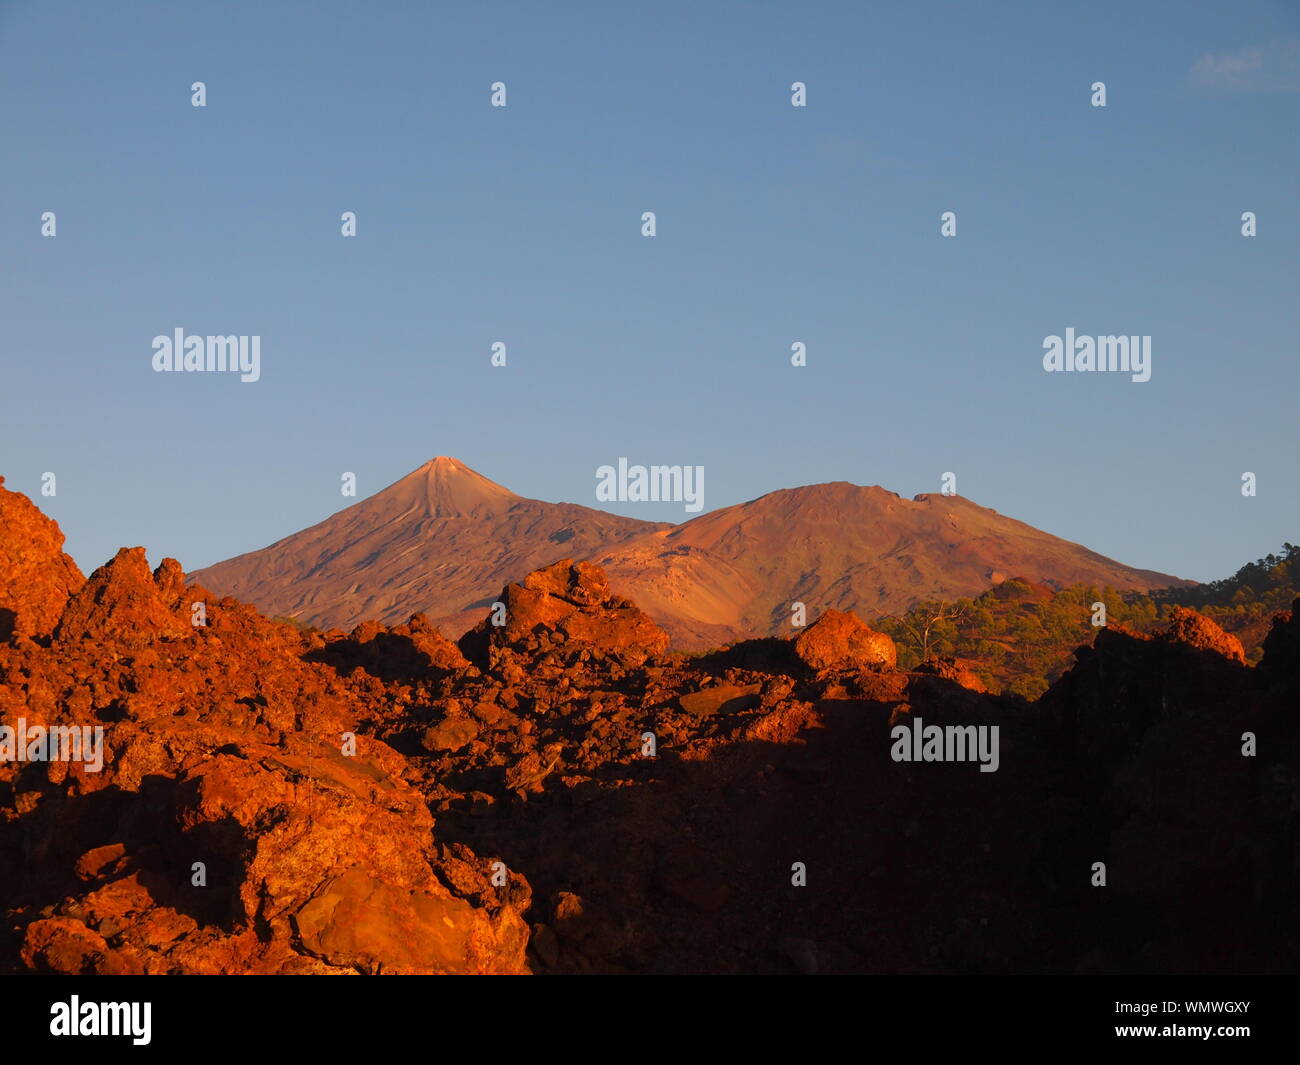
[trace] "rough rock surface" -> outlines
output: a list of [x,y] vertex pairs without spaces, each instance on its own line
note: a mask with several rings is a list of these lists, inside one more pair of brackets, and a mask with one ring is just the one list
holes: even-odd
[[53,631],[68,599],[83,583],[84,577],[74,561],[61,550],[65,538],[57,524],[45,515],[25,496],[4,488],[4,477],[0,475],[0,643],[15,635],[33,637],[45,636]]
[[[0,932],[0,969],[108,973],[526,972],[528,881],[512,872],[494,882],[491,863],[458,842],[437,840],[426,799],[408,780],[409,763],[383,741],[365,734],[364,721],[386,707],[381,681],[360,670],[353,685],[331,665],[311,660],[325,647],[322,637],[264,619],[248,607],[185,585],[179,565],[168,559],[151,575],[142,549],[124,549],[66,601],[49,648],[27,641],[0,648],[0,723],[10,728],[77,725],[103,729],[102,769],[90,761],[0,761],[0,893],[7,917]],[[424,673],[462,660],[451,644],[415,622],[399,630],[422,657]],[[0,530],[0,556],[33,557],[29,529],[9,524]],[[193,625],[195,602],[204,604],[205,624]]]
[[[1075,665],[1036,703],[976,690],[959,663],[934,662],[910,674],[895,669],[891,647],[849,614],[825,616],[795,639],[760,638],[697,657],[668,654],[662,629],[611,590],[598,567],[560,562],[504,589],[505,626],[483,620],[454,646],[420,617],[390,628],[365,622],[349,633],[305,631],[192,585],[170,560],[150,575],[142,551],[123,551],[41,623],[59,638],[0,643],[0,724],[103,726],[103,770],[78,762],[0,762],[0,971],[81,973],[1284,972],[1300,966],[1300,609],[1276,618],[1259,668],[1248,667],[1194,614],[1147,638],[1082,623]],[[917,721],[943,727],[998,726],[1000,768],[892,760],[892,728]],[[0,558],[35,557],[37,536],[0,526]],[[1105,861],[1110,887],[1092,887],[1091,868]]]
[[973,670],[970,663],[963,660],[942,656],[932,656],[916,666],[916,672],[941,677],[955,682],[963,687],[976,692],[984,692],[988,690]]
[[892,668],[897,662],[896,647],[891,637],[873,630],[850,611],[827,610],[794,640],[795,653],[808,667],[814,670],[854,667],[860,665],[878,665]]
[[613,594],[603,571],[593,564],[566,559],[528,575],[522,582],[506,585],[497,601],[504,606],[504,624],[498,625],[492,613],[461,639],[461,650],[478,665],[497,664],[512,655],[526,659],[533,659],[544,648],[553,649],[560,660],[570,660],[577,654],[616,659],[629,666],[638,666],[667,650],[669,636],[632,603]]
[[1172,611],[1165,637],[1171,641],[1202,649],[1212,650],[1235,662],[1246,664],[1246,656],[1240,640],[1235,636],[1227,633],[1215,622],[1191,609],[1176,606]]
[[179,566],[174,559],[168,559],[159,567],[157,579],[150,570],[143,547],[121,548],[114,559],[96,570],[67,603],[54,633],[56,642],[67,643],[86,640],[113,644],[152,643],[163,638],[183,638],[191,636],[194,626],[177,610],[184,581],[177,587],[176,576]]

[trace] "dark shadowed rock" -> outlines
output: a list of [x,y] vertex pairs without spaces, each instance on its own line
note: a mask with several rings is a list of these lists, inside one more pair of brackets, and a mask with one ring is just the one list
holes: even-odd
[[972,669],[971,664],[965,661],[945,656],[933,656],[916,666],[915,672],[941,677],[954,682],[972,691],[985,693],[989,690]]
[[327,644],[312,655],[313,660],[326,662],[345,672],[359,669],[373,676],[390,681],[437,677],[465,669],[470,665],[456,645],[449,640],[421,614],[415,614],[405,623],[389,628],[373,621],[362,622],[345,637],[329,638],[334,634],[326,634]]
[[[891,668],[893,644],[849,614],[828,614],[797,639],[757,640],[698,658],[664,653],[664,633],[611,588],[599,569],[565,562],[528,575],[502,592],[508,624],[466,634],[480,669],[418,616],[394,627],[362,622],[351,635],[311,631],[182,583],[181,567],[166,559],[151,576],[140,551],[125,551],[66,603],[59,639],[0,641],[0,720],[104,726],[104,762],[0,763],[0,972],[259,974],[741,972],[1295,972],[1300,828],[1300,626],[1294,613],[1276,618],[1260,669],[1244,667],[1215,631],[1184,615],[1155,637],[1106,628],[1037,704],[967,688],[966,664],[936,660],[909,674]],[[896,759],[892,727],[922,718],[928,728],[1000,726],[999,769]],[[1108,863],[1107,891],[1090,886],[1092,862]],[[205,602],[206,625],[190,626],[191,601]]]
[[1300,597],[1293,602],[1291,611],[1275,615],[1263,644],[1263,657],[1260,664],[1262,669],[1271,675],[1293,676],[1300,675]]

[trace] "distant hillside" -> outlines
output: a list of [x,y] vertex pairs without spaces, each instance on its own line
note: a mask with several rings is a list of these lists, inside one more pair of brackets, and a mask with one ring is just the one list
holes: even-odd
[[[1058,591],[1017,577],[976,597],[918,603],[899,617],[879,617],[873,624],[892,635],[898,644],[900,667],[911,668],[927,654],[964,658],[967,666],[991,689],[1037,698],[1072,664],[1074,648],[1091,643],[1097,632],[1092,623],[1094,602],[1106,603],[1108,623],[1147,633],[1165,624],[1173,607],[1188,606],[1207,616],[1241,641],[1249,662],[1257,662],[1274,614],[1289,609],[1300,592],[1300,547],[1285,543],[1281,552],[1245,565],[1231,577],[1203,585],[1164,588],[1145,594],[1081,583]],[[928,622],[928,646],[922,646]]]
[[263,548],[194,572],[190,581],[257,606],[263,612],[323,628],[350,628],[365,618],[393,624],[421,611],[442,622],[446,630],[457,635],[479,620],[504,584],[565,557],[583,558],[665,525],[621,517],[574,504],[555,504],[521,497],[449,457],[436,457],[385,489],[311,527]]
[[851,610],[866,618],[905,610],[918,601],[976,595],[1014,574],[1057,589],[1086,582],[1128,591],[1191,583],[1165,574],[1132,568],[961,497],[925,494],[909,500],[880,487],[836,482],[773,492],[753,501],[708,513],[683,524],[637,538],[596,558],[615,584],[672,634],[676,647],[710,647],[742,635],[790,633],[792,602],[805,603],[809,621],[828,608]]
[[596,561],[606,569],[614,589],[636,602],[668,632],[679,649],[705,649],[748,635],[789,634],[793,602],[804,602],[809,622],[827,609],[853,610],[865,618],[905,610],[920,600],[972,596],[1015,574],[1057,589],[1084,582],[1128,591],[1186,583],[1165,574],[1133,568],[956,496],[922,495],[910,501],[884,489],[839,482],[776,491],[747,503],[721,509],[676,526],[619,517],[590,508],[525,499],[452,459],[441,456],[368,499],[270,546],[193,573],[191,579],[217,593],[233,595],[271,613],[308,625],[349,628],[367,618],[391,623],[423,611],[453,637],[478,622],[503,585],[562,558]]

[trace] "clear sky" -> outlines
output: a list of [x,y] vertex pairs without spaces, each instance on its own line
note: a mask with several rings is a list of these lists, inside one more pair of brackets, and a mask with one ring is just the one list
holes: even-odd
[[[345,506],[339,476],[354,471],[364,497],[436,455],[451,455],[524,496],[597,506],[595,468],[618,461],[703,465],[706,511],[790,486],[836,480],[933,493],[950,470],[962,495],[1130,564],[1210,580],[1300,535],[1300,135],[1300,6],[1289,2],[693,3],[75,3],[0,1],[0,473],[62,523],[70,551],[87,572],[128,544],[194,568],[270,543]],[[261,336],[261,379],[152,371],[152,338],[175,331]],[[1152,378],[1044,372],[1043,339],[1065,332],[1152,336]],[[654,520],[683,520],[682,505],[621,504],[606,508]],[[340,236],[341,212],[357,212],[358,236]],[[957,237],[940,236],[940,214],[957,212]],[[1257,213],[1258,237],[1241,236],[1241,212]],[[489,106],[494,81],[506,82],[507,107]],[[807,107],[791,107],[793,81],[807,83]],[[206,82],[207,107],[191,107],[192,82]],[[1106,83],[1107,107],[1090,106],[1092,82]],[[507,344],[507,367],[489,365],[494,341]],[[1257,497],[1241,496],[1242,472],[1258,475]],[[807,344],[808,366],[790,365],[793,342]],[[642,212],[656,212],[657,236],[641,236]],[[56,497],[39,496],[44,472],[57,474]],[[40,235],[44,211],[56,213],[57,237]]]

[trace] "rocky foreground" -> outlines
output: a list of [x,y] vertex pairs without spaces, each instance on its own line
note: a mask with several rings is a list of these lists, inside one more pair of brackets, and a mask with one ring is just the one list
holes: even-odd
[[[58,527],[0,480],[0,727],[102,726],[103,768],[76,761],[0,760],[0,971],[78,973],[1268,972],[1294,970],[1300,960],[1300,610],[1277,616],[1257,668],[1213,623],[1188,611],[1152,638],[1103,628],[1062,679],[1038,702],[989,695],[955,662],[898,672],[892,642],[848,613],[827,612],[796,637],[753,640],[695,658],[667,653],[668,635],[586,563],[559,562],[503,589],[499,608],[454,644],[419,615],[393,628],[365,622],[350,633],[303,631],[190,585],[173,559],[151,571],[142,548],[125,549],[86,580],[64,553]],[[999,766],[892,760],[891,726],[914,722],[1000,726]]]

